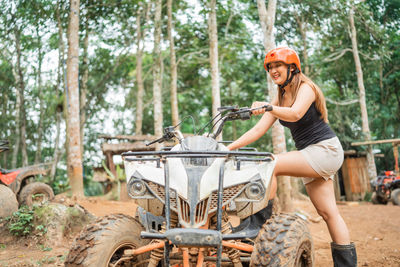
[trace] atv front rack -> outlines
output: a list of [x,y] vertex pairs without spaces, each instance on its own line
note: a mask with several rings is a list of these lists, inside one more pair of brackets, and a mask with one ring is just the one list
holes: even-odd
[[[223,182],[225,162],[230,159],[234,159],[239,169],[241,161],[252,161],[269,162],[274,159],[273,154],[268,152],[227,151],[200,151],[188,150],[186,151],[153,151],[131,152],[126,152],[122,154],[123,160],[130,161],[156,161],[159,168],[161,162],[164,162],[165,205],[166,229],[164,233],[141,232],[141,238],[151,239],[166,240],[164,244],[160,244],[160,248],[164,246],[164,266],[170,266],[170,244],[180,246],[195,246],[199,247],[204,246],[217,247],[217,254],[216,263],[217,267],[221,267],[222,255],[222,246],[232,247],[249,252],[253,251],[251,246],[243,243],[237,244],[225,241],[228,240],[239,240],[247,237],[239,234],[221,234],[222,209],[223,191]],[[219,179],[217,195],[217,221],[216,230],[192,228],[176,228],[170,229],[170,216],[171,212],[170,203],[170,185],[169,168],[166,162],[167,158],[226,158],[220,166],[219,175]],[[146,156],[146,158],[140,158]]]

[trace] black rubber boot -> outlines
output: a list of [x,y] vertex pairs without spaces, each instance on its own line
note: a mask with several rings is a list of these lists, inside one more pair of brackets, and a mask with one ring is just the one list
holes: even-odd
[[272,199],[273,200],[269,200],[268,204],[265,208],[250,216],[243,220],[240,224],[240,225],[232,229],[233,234],[234,233],[243,233],[246,237],[251,238],[255,238],[258,234],[259,231],[264,223],[271,217],[274,200]]
[[333,242],[331,244],[331,248],[332,256],[334,264],[334,267],[356,267],[357,265],[357,258],[356,249],[354,243],[350,243],[349,245],[339,245]]

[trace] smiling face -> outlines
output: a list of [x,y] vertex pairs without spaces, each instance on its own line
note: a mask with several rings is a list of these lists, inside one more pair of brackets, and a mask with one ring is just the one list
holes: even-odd
[[[276,62],[273,62],[268,65],[269,69],[269,74],[274,83],[280,85],[284,84],[287,78],[287,69],[288,65],[280,61]],[[292,72],[292,67],[291,70]]]

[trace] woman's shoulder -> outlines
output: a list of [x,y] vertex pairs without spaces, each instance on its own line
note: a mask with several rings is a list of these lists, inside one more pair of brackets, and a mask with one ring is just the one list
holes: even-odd
[[302,81],[300,85],[299,90],[305,90],[314,91],[311,85],[308,83],[304,81]]
[[303,97],[312,98],[315,100],[316,94],[315,90],[313,89],[311,85],[305,82],[302,82],[299,88],[297,95],[299,96],[299,95]]

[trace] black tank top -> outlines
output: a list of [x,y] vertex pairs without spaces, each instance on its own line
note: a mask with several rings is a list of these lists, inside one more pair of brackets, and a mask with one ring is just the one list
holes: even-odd
[[295,122],[290,122],[279,120],[282,125],[289,128],[295,143],[296,148],[299,150],[306,148],[309,145],[318,143],[318,142],[332,138],[336,136],[335,134],[326,122],[320,117],[321,115],[315,106],[315,102],[313,102],[310,107],[301,119]]

